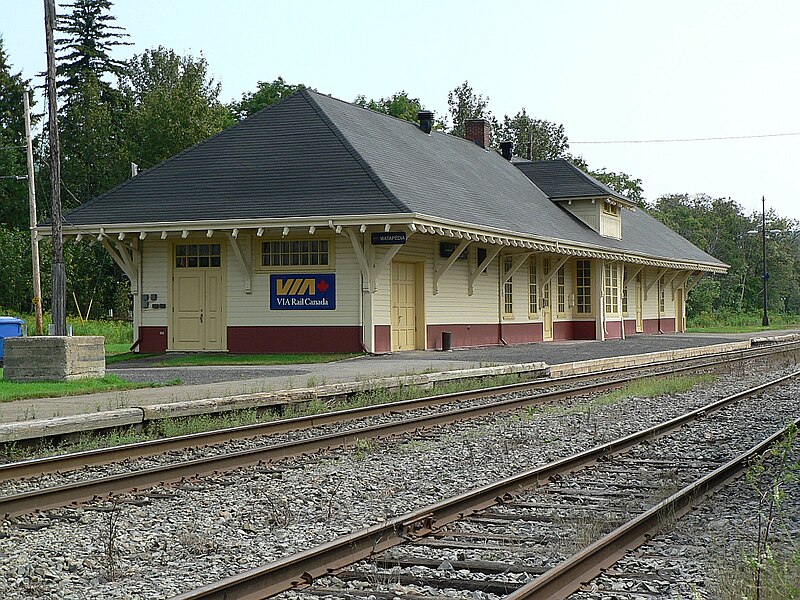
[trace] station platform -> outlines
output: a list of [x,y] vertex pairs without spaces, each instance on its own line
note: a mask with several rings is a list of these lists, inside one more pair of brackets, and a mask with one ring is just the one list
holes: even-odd
[[[300,397],[313,394],[314,389],[347,386],[363,386],[390,378],[408,380],[429,381],[435,373],[440,378],[455,378],[540,370],[559,371],[558,366],[618,357],[639,357],[639,362],[648,360],[646,355],[694,348],[693,354],[712,353],[746,347],[752,338],[777,338],[798,334],[798,330],[741,334],[670,334],[655,336],[636,336],[621,340],[595,341],[566,341],[459,349],[450,352],[430,351],[410,351],[378,356],[363,356],[332,363],[268,366],[224,366],[168,368],[152,366],[164,357],[138,359],[109,365],[107,372],[131,381],[167,381],[181,378],[182,385],[52,398],[23,400],[0,404],[0,441],[32,437],[40,428],[42,433],[69,431],[69,423],[77,432],[80,421],[86,421],[86,429],[140,422],[150,414],[152,418],[198,414],[206,406],[208,412],[219,412],[227,406],[240,407],[270,404],[269,397]],[[234,402],[252,396],[267,400],[260,403]],[[19,431],[22,425],[28,434],[4,435],[4,430]]]

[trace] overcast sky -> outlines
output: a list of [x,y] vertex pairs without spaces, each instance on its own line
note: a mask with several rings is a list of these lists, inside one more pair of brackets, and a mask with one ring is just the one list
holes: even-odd
[[[779,215],[800,220],[800,76],[800,0],[675,0],[660,2],[633,0],[474,2],[469,0],[386,3],[378,1],[310,0],[291,2],[239,0],[116,0],[112,12],[130,35],[131,46],[118,49],[119,59],[159,45],[207,58],[212,73],[222,84],[222,100],[229,101],[278,76],[351,102],[359,93],[373,99],[404,90],[441,116],[447,112],[447,93],[467,79],[476,91],[489,97],[491,112],[501,118],[525,107],[530,115],[564,124],[572,154],[582,155],[591,167],[620,171],[641,179],[649,201],[668,193],[701,193],[737,200],[747,211],[760,210],[762,194]],[[45,70],[43,0],[0,0],[0,31],[14,69],[29,77]],[[613,144],[606,142],[638,140],[682,140],[701,138],[732,138],[721,140]]]

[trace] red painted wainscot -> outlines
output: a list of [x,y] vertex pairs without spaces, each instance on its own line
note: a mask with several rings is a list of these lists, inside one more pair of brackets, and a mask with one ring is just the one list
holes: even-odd
[[605,325],[606,333],[606,339],[622,339],[622,331],[621,322],[617,321],[607,321]]
[[553,326],[553,340],[592,340],[596,339],[596,329],[595,320],[590,321],[554,321]]
[[142,353],[165,353],[167,350],[168,342],[167,327],[143,326],[139,326],[139,340],[140,338],[139,351]]
[[362,351],[361,338],[361,328],[356,326],[228,326],[227,331],[228,351],[235,354],[254,353],[319,352],[358,352]]

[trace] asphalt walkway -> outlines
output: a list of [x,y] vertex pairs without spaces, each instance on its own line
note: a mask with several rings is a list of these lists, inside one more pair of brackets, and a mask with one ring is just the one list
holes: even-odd
[[[153,367],[147,359],[133,360],[109,365],[108,371],[130,381],[166,381],[181,378],[183,385],[54,398],[23,400],[0,404],[0,423],[5,423],[91,413],[130,407],[317,386],[325,384],[372,380],[384,377],[543,361],[550,365],[607,357],[639,354],[738,341],[767,334],[675,334],[654,336],[636,336],[625,340],[549,342],[508,346],[460,349],[450,352],[416,351],[377,356],[365,356],[332,363],[273,366],[228,366],[163,368]],[[792,331],[771,331],[767,335],[781,335]]]

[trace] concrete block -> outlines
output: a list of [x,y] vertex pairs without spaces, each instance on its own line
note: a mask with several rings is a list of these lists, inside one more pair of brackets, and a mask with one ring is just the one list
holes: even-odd
[[28,337],[8,338],[5,343],[5,356],[4,379],[17,382],[56,381],[62,382],[87,377],[103,377],[105,373],[105,361],[104,340],[103,336],[32,336]]

